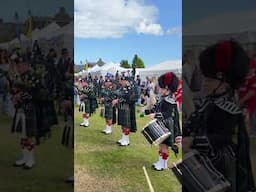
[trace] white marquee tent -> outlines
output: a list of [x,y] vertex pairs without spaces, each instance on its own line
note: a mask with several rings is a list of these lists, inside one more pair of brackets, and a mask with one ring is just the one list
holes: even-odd
[[107,63],[103,66],[101,67],[97,65],[87,71],[89,72],[96,75],[96,74],[99,75],[107,75],[105,74],[110,73],[114,75],[115,75],[115,74],[118,70],[119,72],[126,71],[127,69],[120,67],[120,63],[116,63],[111,62]]
[[170,61],[166,61],[152,66],[148,68],[136,69],[137,74],[140,75],[141,78],[144,79],[147,77],[159,76],[164,73],[167,72],[171,71],[178,75],[177,76],[181,77],[182,69],[182,61],[180,60],[174,60]]
[[[175,73],[179,77],[181,77],[182,69],[182,61],[180,60],[174,60],[172,61],[166,61],[152,66],[147,68],[137,68],[136,71],[136,75],[140,75],[141,79],[144,80],[148,77],[159,76],[164,73],[167,72],[171,71]],[[101,67],[97,65],[92,68],[91,68],[87,71],[93,75],[105,75],[108,73],[115,75],[116,72],[119,71],[119,74],[128,70],[132,71],[130,70],[132,69],[127,69],[120,67],[120,65],[121,64],[117,63],[110,62]],[[76,74],[77,75],[82,75],[88,72],[82,71]]]
[[97,65],[93,66],[95,67],[89,69],[88,72],[93,73],[99,72],[101,69],[102,68]]

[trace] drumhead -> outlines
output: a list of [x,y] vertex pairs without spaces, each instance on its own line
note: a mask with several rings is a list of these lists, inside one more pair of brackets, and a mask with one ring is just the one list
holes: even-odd
[[151,124],[156,122],[157,120],[158,119],[154,119],[149,122],[149,123],[144,126],[142,130],[143,130],[149,126]]

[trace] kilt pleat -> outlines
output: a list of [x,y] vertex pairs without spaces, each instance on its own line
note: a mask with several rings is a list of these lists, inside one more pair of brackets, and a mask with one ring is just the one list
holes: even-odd
[[113,118],[113,110],[112,103],[105,103],[105,114],[104,115],[105,119],[110,120],[114,119]]
[[123,103],[121,103],[118,109],[118,125],[121,125],[123,127],[130,128],[131,126],[131,122],[130,113],[129,104]]

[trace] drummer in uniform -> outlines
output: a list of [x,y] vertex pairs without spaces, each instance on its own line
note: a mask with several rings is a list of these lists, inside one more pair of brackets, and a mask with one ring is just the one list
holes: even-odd
[[161,171],[168,168],[169,150],[168,148],[171,147],[175,154],[178,153],[178,147],[181,143],[182,138],[181,133],[179,121],[179,115],[176,102],[173,95],[177,89],[178,85],[178,79],[174,73],[169,72],[160,76],[158,80],[158,85],[159,83],[161,97],[154,108],[144,112],[149,115],[151,119],[157,119],[160,121],[162,121],[166,128],[168,128],[172,135],[169,137],[159,145],[159,160],[151,166],[156,170]]
[[129,138],[130,132],[136,132],[137,130],[136,126],[135,109],[135,104],[136,100],[132,98],[134,97],[134,91],[131,86],[129,82],[129,77],[121,76],[120,81],[121,86],[118,90],[117,97],[119,99],[114,99],[112,102],[113,106],[117,105],[118,111],[118,125],[121,125],[122,133],[122,138],[116,143],[120,145],[121,146],[128,146],[130,143]]
[[105,119],[106,123],[106,127],[102,132],[106,134],[110,134],[112,133],[113,115],[114,117],[113,113],[115,112],[115,106],[112,106],[112,101],[114,100],[114,96],[113,92],[114,90],[112,80],[109,78],[105,79],[104,88],[101,93],[102,98],[102,102],[104,102],[105,113],[104,114]]
[[249,138],[244,123],[242,111],[235,96],[235,91],[245,79],[248,71],[249,59],[246,53],[238,43],[232,40],[228,40],[214,44],[205,49],[200,55],[200,68],[205,78],[204,87],[206,95],[202,101],[201,105],[191,115],[188,122],[184,125],[183,132],[183,150],[187,153],[191,148],[196,150],[210,159],[213,165],[224,177],[231,185],[229,192],[255,191],[251,167],[249,152]]

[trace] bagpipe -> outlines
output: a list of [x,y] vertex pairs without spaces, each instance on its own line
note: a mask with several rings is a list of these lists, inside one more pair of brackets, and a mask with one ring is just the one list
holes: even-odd
[[103,91],[102,92],[102,97],[104,98],[104,102],[108,102],[107,103],[114,101],[113,100],[118,98],[118,94],[120,97],[120,94],[113,89],[112,88],[110,92],[110,89],[109,92]]
[[81,87],[77,85],[74,85],[74,86],[77,90],[78,91],[78,95],[79,95],[85,99],[89,98],[95,95],[94,90],[93,84],[89,83],[87,86],[83,86]]
[[123,103],[127,102],[127,98],[126,97],[120,89],[118,89],[114,91],[113,92],[111,99],[114,99],[112,100],[117,99],[118,99],[118,102],[117,107],[120,108]]

